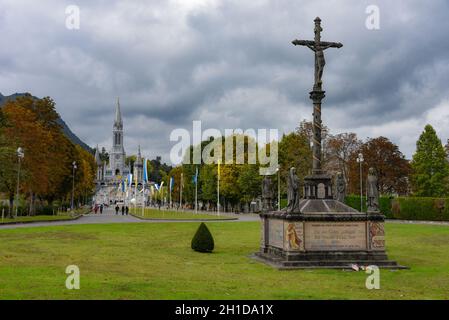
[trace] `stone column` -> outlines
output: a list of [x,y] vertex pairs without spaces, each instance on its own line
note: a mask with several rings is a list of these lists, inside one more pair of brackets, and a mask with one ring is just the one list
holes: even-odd
[[310,92],[310,98],[313,102],[313,108],[314,106],[313,115],[313,159],[312,174],[322,174],[321,160],[322,162],[322,148],[321,143],[322,139],[321,134],[322,130],[321,111],[321,102],[323,98],[324,100],[325,95],[325,91],[323,91],[319,88],[314,88],[314,90]]

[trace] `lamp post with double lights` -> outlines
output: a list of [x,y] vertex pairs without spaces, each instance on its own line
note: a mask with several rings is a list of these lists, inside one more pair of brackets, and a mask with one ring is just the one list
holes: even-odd
[[363,209],[363,175],[362,168],[364,160],[363,155],[362,153],[359,153],[357,159],[356,159],[358,164],[359,162],[360,174],[360,210],[362,213]]
[[16,152],[17,153],[18,161],[18,166],[17,181],[16,200],[16,204],[15,217],[19,216],[18,215],[19,199],[20,175],[21,165],[21,161],[24,159],[24,152],[22,148],[20,147],[19,147]]
[[278,191],[277,194],[278,193],[277,197],[278,199],[277,204],[277,208],[279,212],[281,210],[280,197],[280,167],[278,166],[276,170],[277,174],[277,184],[278,189],[277,187]]
[[74,199],[75,181],[75,171],[77,168],[76,161],[73,161],[72,166],[72,190],[71,205],[71,209],[73,212],[74,208]]

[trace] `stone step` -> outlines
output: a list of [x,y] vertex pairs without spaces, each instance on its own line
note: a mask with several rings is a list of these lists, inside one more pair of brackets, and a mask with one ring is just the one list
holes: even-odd
[[333,261],[284,261],[280,262],[279,267],[280,269],[284,269],[311,268],[324,268],[351,269],[351,265],[355,264],[359,266],[364,266],[375,265],[381,268],[403,269],[403,266],[398,265],[396,261],[387,260],[371,261],[362,260],[358,261],[348,260],[337,260]]

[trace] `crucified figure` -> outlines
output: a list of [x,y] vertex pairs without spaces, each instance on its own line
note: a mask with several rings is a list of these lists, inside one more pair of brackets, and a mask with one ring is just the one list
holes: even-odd
[[324,51],[329,48],[340,48],[343,46],[341,43],[329,42],[321,42],[321,31],[323,31],[320,18],[317,17],[314,21],[315,21],[315,27],[314,31],[315,33],[315,37],[314,41],[304,40],[295,40],[291,42],[295,45],[300,45],[305,46],[314,51],[315,55],[315,80],[314,89],[321,89],[322,83],[322,77],[324,69],[325,64]]

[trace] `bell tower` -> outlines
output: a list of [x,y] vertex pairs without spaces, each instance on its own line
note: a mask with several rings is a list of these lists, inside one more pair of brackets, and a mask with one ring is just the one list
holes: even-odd
[[119,98],[117,98],[117,103],[114,123],[113,126],[113,141],[111,153],[110,158],[110,167],[112,171],[112,176],[117,177],[121,177],[124,175],[125,161],[125,154],[123,142],[123,123],[121,114],[120,103]]

